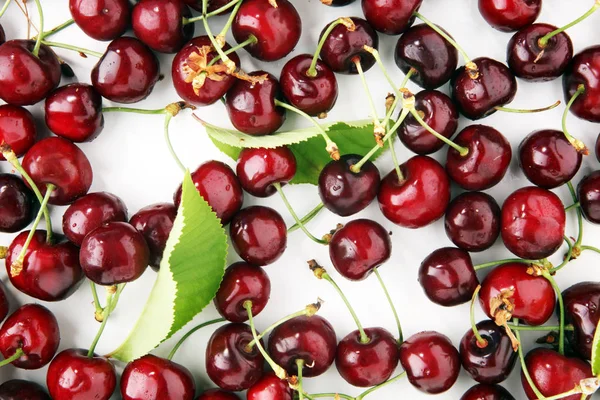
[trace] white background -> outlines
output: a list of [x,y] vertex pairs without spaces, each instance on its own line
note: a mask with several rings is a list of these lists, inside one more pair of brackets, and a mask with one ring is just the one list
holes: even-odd
[[[169,201],[182,176],[168,153],[162,138],[162,117],[112,113],[106,116],[104,131],[94,142],[81,145],[95,170],[92,191],[109,191],[123,198],[132,214],[142,207],[157,202]],[[377,220],[393,233],[393,253],[390,261],[380,269],[400,313],[406,337],[423,330],[436,330],[449,336],[456,346],[469,327],[469,305],[446,309],[433,304],[425,297],[417,280],[417,270],[424,257],[437,248],[451,245],[444,232],[442,220],[416,232],[401,228],[385,220],[375,203],[353,218],[364,217]],[[356,328],[338,296],[326,282],[315,281],[304,262],[314,257],[326,266],[330,265],[326,248],[315,244],[298,231],[289,236],[287,250],[280,260],[266,268],[272,283],[271,301],[257,320],[259,330],[321,296],[326,302],[320,314],[332,322],[340,339]],[[450,32],[472,57],[489,56],[504,62],[509,34],[501,33],[488,26],[479,14],[475,0],[425,0],[420,12]],[[89,346],[99,325],[94,321],[89,286],[85,283],[76,294],[60,304],[45,303],[55,314],[60,322],[62,338],[60,349]],[[128,285],[96,351],[102,354],[113,350],[126,336],[140,312],[156,274],[149,268],[141,279]],[[213,146],[202,128],[186,110],[173,120],[171,126],[174,146],[184,163],[192,169],[208,159],[218,159],[235,165]],[[375,277],[359,284],[338,279],[365,326],[382,326],[395,333],[395,323]],[[293,0],[303,19],[302,37],[293,55],[314,50],[319,33],[327,23],[339,16],[362,16],[359,0],[345,8],[329,8],[314,0]],[[564,103],[558,109],[536,115],[496,114],[481,121],[500,130],[511,142],[514,155],[522,138],[535,129],[559,129]],[[338,75],[340,92],[337,104],[329,116],[330,121],[369,118],[369,109],[358,77]],[[180,350],[174,360],[191,369],[200,390],[213,387],[204,370],[204,351],[211,329],[195,334]],[[511,106],[536,108],[563,98],[561,80],[533,85],[519,80],[518,94]],[[546,0],[539,21],[563,26],[592,7],[592,0]],[[597,279],[598,273],[598,254],[585,254],[561,272],[556,279],[563,290],[578,281]],[[159,108],[178,99],[170,80],[171,55],[160,55],[164,77],[147,100],[136,105],[143,108]],[[345,384],[333,366],[324,376],[304,382],[309,393],[338,391],[356,396],[362,391]],[[596,15],[569,31],[576,52],[599,41],[600,15]],[[303,215],[319,202],[316,187],[304,185],[284,188],[299,215]],[[528,184],[514,159],[503,182],[488,191],[501,204],[510,192]],[[107,44],[89,39],[76,27],[70,27],[51,39],[103,52]],[[369,397],[380,399],[409,398],[414,400],[429,398],[403,380]],[[9,38],[24,38],[26,19],[13,3],[1,22]],[[44,0],[47,30],[69,18],[68,0]],[[70,51],[58,49],[57,53],[71,64],[80,82],[89,82],[89,73],[95,62],[93,57],[85,59]],[[598,126],[569,116],[569,130],[592,149],[598,132]],[[403,76],[393,63],[393,50],[398,38],[380,35],[380,52],[393,78],[399,83]],[[366,74],[382,116],[384,98],[389,89],[376,66]],[[230,126],[224,106],[218,103],[195,111],[204,119],[220,126]],[[308,225],[318,237],[346,219],[324,212]],[[9,366],[0,370],[0,381],[18,377],[44,382],[46,369],[29,372],[19,371]],[[278,75],[286,60],[264,65],[239,51],[246,72],[261,68]],[[438,399],[457,399],[475,382],[463,371],[456,385]],[[474,263],[509,257],[509,253],[499,240],[491,250],[473,255]],[[517,368],[504,384],[517,399],[524,399]],[[584,243],[600,245],[600,231],[586,222]],[[292,220],[283,207],[280,199],[276,196],[259,202],[278,209],[291,226]],[[16,292],[8,282],[13,311],[17,305],[35,300]],[[599,166],[591,154],[585,161],[574,182]],[[289,113],[285,128],[302,127],[309,123]],[[376,162],[383,175],[393,168],[389,154]],[[193,322],[201,322],[218,316],[212,304]],[[60,227],[64,208],[52,207],[52,216],[56,229]],[[180,333],[154,351],[165,357]],[[574,211],[568,216],[567,235],[577,235]],[[42,107],[31,107],[45,136]],[[565,187],[554,190],[568,205],[572,202]],[[398,144],[399,160],[407,160],[412,154]],[[219,31],[225,19],[211,19],[214,33]],[[14,235],[0,235],[0,244],[8,246]],[[528,349],[537,334],[525,334],[525,345]],[[11,172],[7,162],[0,162],[0,172]],[[257,199],[246,195],[245,206],[257,203]],[[433,155],[441,162],[445,159],[445,149]],[[37,22],[34,3],[30,0],[30,13]],[[228,262],[239,260],[232,250]],[[199,22],[195,34],[204,34]],[[471,122],[461,119],[460,128]],[[6,282],[6,274],[3,268],[0,277]],[[478,320],[484,316],[477,306]],[[410,83],[409,87],[416,92],[419,88]],[[453,196],[461,191],[454,186]],[[441,90],[447,93],[447,84]]]

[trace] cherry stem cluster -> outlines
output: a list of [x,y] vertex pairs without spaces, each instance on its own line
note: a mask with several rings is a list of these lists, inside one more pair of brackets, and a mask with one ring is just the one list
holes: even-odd
[[542,37],[538,41],[538,45],[542,50],[547,46],[550,39],[559,34],[572,27],[580,22],[581,22],[593,14],[600,6],[600,0],[595,0],[593,6],[584,14],[580,17],[568,24],[563,26],[562,27],[551,32]]
[[553,274],[560,270],[561,269],[565,266],[571,261],[573,252],[573,245],[570,238],[566,236],[562,237],[566,243],[568,247],[568,250],[562,262],[562,263],[555,267],[550,269],[549,272]]
[[[221,57],[222,61],[226,64],[232,62],[227,55],[223,52],[222,48],[221,43],[217,42],[208,23],[207,12],[207,8],[208,0],[202,0],[202,16],[205,18],[202,18],[203,24],[207,35],[213,47]],[[241,5],[241,0],[240,3]]]
[[232,0],[223,6],[217,9],[206,14],[191,18],[183,18],[183,25],[185,25],[209,18],[220,14],[230,9],[230,8],[242,3],[242,0]]
[[32,38],[32,40],[37,40],[39,36],[40,37],[41,37],[43,41],[44,39],[61,31],[70,26],[76,22],[72,19],[69,19],[61,24],[47,31],[41,33]]
[[226,319],[222,318],[217,318],[219,319],[214,319],[200,324],[191,329],[185,334],[181,337],[179,341],[175,344],[167,357],[168,360],[172,360],[178,350],[189,337],[197,331],[205,327],[220,323],[226,322]]
[[[246,40],[242,42],[235,46],[223,51],[223,54],[228,55],[232,53],[249,45],[254,44],[258,42],[258,40],[255,35],[250,35]],[[213,58],[211,59],[207,65],[207,67],[209,67],[215,64],[220,60],[222,59],[219,53]]]
[[17,360],[25,354],[22,348],[20,347],[18,348],[17,348],[14,354],[8,358],[4,359],[5,360],[0,361],[0,367],[2,367],[11,363]]
[[110,286],[106,288],[107,294],[106,306],[103,310],[102,315],[102,321],[97,333],[88,351],[87,356],[90,358],[94,357],[95,349],[104,330],[107,324],[109,317],[112,313],[116,307],[122,292],[125,287],[125,284],[119,284],[115,286]]
[[378,268],[375,268],[373,271],[379,282],[390,306],[395,319],[398,331],[398,343],[403,343],[403,332],[399,316],[396,308],[394,304],[387,288],[379,272]]
[[324,209],[324,205],[323,203],[319,203],[318,205],[303,217],[300,220],[300,225],[299,223],[295,223],[294,225],[287,229],[288,234],[300,229],[301,225],[304,225],[309,222],[320,213],[320,211]]

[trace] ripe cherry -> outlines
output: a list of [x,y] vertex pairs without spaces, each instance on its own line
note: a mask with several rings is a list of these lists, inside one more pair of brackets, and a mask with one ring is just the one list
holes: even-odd
[[[207,0],[207,12],[210,13],[217,10],[222,7],[226,5],[231,1],[228,0]],[[190,7],[199,12],[202,12],[202,0],[184,0],[184,2]],[[227,11],[225,11],[218,15],[223,14],[227,12],[231,12],[231,8]]]
[[592,355],[592,346],[593,340],[600,317],[599,309],[600,305],[600,284],[596,282],[580,282],[566,289],[562,294],[564,302],[565,312],[565,323],[574,325],[575,330],[573,334],[568,336],[571,347],[584,359],[590,360]]
[[177,213],[177,209],[173,203],[158,203],[140,209],[136,214],[132,216],[129,222],[135,229],[143,235],[149,248],[150,258],[149,262],[151,267],[155,270],[159,269],[166,243],[173,226],[174,221]]
[[1,24],[0,27],[0,45],[4,44],[6,40],[5,32]]
[[460,400],[515,400],[515,398],[505,389],[501,386],[497,385],[491,385],[479,384],[474,386],[464,393]]
[[596,224],[600,223],[600,171],[595,171],[583,178],[579,183],[577,187],[577,196],[580,204],[580,208],[585,218],[589,221]]
[[[23,156],[33,145],[37,138],[37,130],[33,116],[28,110],[22,107],[6,104],[0,106],[0,144],[7,144],[13,152],[19,157]],[[0,161],[6,160],[0,153]]]
[[592,46],[575,55],[568,67],[563,76],[563,90],[566,102],[570,100],[578,90],[579,86],[583,85],[584,91],[574,101],[569,110],[578,117],[593,122],[600,122],[600,82],[595,77],[597,72],[600,71],[600,46]]
[[541,12],[542,0],[479,0],[479,10],[484,19],[494,28],[504,32],[516,31],[527,26],[532,24],[537,18]]
[[[246,396],[247,400],[294,400],[293,392],[288,383],[280,379],[272,372],[267,372],[261,379],[248,389]],[[225,400],[238,400],[233,398],[229,399],[222,399]]]
[[204,391],[201,395],[196,398],[196,400],[239,400],[239,397],[232,393],[217,389],[211,389]]
[[26,228],[34,220],[38,207],[38,203],[33,193],[18,176],[10,174],[0,174],[0,232],[5,233],[14,233]]
[[192,38],[194,33],[194,23],[184,24],[184,18],[190,18],[192,15],[189,9],[183,0],[141,0],[134,5],[131,16],[133,30],[136,37],[153,50],[164,53],[174,53],[180,50],[186,42]]
[[96,40],[105,41],[110,41],[121,37],[125,32],[129,26],[130,22],[131,7],[128,0],[69,0],[69,7],[71,15],[75,22],[85,34]]
[[0,385],[0,399],[5,400],[51,400],[50,398],[42,386],[30,381],[14,379],[6,381]]
[[407,1],[399,0],[362,0],[361,3],[363,12],[366,19],[373,28],[380,32],[391,35],[396,35],[405,32],[413,23],[415,19],[414,13],[418,10],[424,0],[411,0]]
[[252,195],[258,197],[268,197],[272,195],[277,191],[273,184],[278,183],[283,186],[293,179],[296,172],[296,158],[292,151],[286,147],[279,147],[275,148],[246,148],[241,151],[239,155],[236,170],[237,176],[243,189]]

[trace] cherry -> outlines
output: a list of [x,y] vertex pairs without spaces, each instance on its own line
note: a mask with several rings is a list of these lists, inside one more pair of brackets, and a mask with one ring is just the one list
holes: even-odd
[[373,28],[380,32],[390,35],[396,35],[405,32],[413,23],[415,19],[414,13],[418,10],[424,0],[411,0],[407,1],[399,0],[362,0],[361,3],[363,12],[366,19]]
[[60,343],[60,334],[58,322],[50,310],[38,304],[25,304],[8,317],[0,329],[0,351],[5,359],[14,356],[19,350],[23,351],[21,356],[12,362],[13,366],[24,369],[39,369],[49,363],[55,355]]
[[126,0],[69,0],[69,7],[71,15],[75,22],[85,34],[96,40],[105,41],[110,41],[121,37],[125,32],[129,26],[130,20],[130,3]]
[[[449,81],[458,65],[458,53],[457,49],[438,33],[426,24],[419,24],[408,29],[400,38],[397,43],[394,54],[396,64],[406,75],[412,68],[413,72],[410,79],[421,87],[428,89],[435,89]],[[363,0],[363,4],[366,2],[375,0]]]
[[[17,157],[21,157],[32,147],[36,140],[37,136],[37,130],[33,116],[28,110],[22,107],[6,104],[0,106],[0,144],[4,144],[8,145]],[[6,160],[0,153],[0,161]]]
[[[243,191],[237,177],[231,168],[227,165],[221,162],[212,160],[201,164],[191,175],[192,180],[197,190],[204,199],[211,207],[223,225],[227,225],[236,213],[241,209],[243,202]],[[174,204],[179,207],[182,189],[180,185],[174,196]]]
[[509,32],[518,30],[532,24],[540,14],[542,5],[542,0],[479,0],[479,10],[484,19],[494,28],[503,32]]
[[391,333],[382,328],[368,328],[364,330],[369,339],[368,343],[361,342],[359,330],[355,330],[342,339],[338,345],[335,361],[337,369],[340,374],[346,381],[354,386],[363,387],[371,387],[382,383],[388,380],[397,367],[399,360],[398,342]]
[[600,71],[600,46],[592,46],[575,55],[565,72],[563,76],[563,90],[566,101],[570,100],[578,90],[580,85],[583,85],[584,91],[574,101],[569,110],[578,117],[593,122],[600,122],[600,82],[596,77],[596,71]]
[[91,75],[92,85],[104,98],[121,103],[134,103],[145,99],[151,92],[159,79],[160,71],[158,59],[150,49],[140,41],[131,37],[120,37],[109,44],[105,53],[92,70]]
[[559,249],[563,241],[565,226],[566,216],[562,202],[555,194],[545,189],[534,187],[526,187],[513,192],[505,201],[502,207],[501,233],[505,246],[512,252],[519,257],[527,259],[541,259],[549,256]]
[[[207,0],[207,12],[210,13],[217,10],[222,7],[228,4],[231,0]],[[199,12],[202,12],[202,0],[184,0],[184,2],[190,7]],[[222,12],[222,14],[227,12],[231,12],[230,10]]]
[[234,249],[242,259],[251,264],[261,266],[267,265],[276,261],[283,253],[287,245],[287,232],[285,222],[279,213],[272,208],[261,206],[253,206],[244,209],[237,213],[233,218],[230,225],[230,236]]
[[120,384],[120,392],[123,400],[153,399],[178,400],[193,400],[195,392],[195,385],[193,377],[189,370],[183,366],[169,360],[149,354],[128,363],[122,374]]
[[37,299],[45,301],[59,301],[68,298],[80,285],[84,277],[78,258],[78,248],[70,242],[64,241],[59,241],[55,244],[46,243],[46,231],[37,230],[27,248],[23,263],[23,269],[17,274],[13,276],[11,272],[11,266],[17,259],[28,236],[28,231],[21,232],[12,242],[8,249],[6,264],[7,274],[13,286],[22,292]]
[[403,177],[399,179],[396,171],[392,170],[382,181],[379,189],[378,200],[380,208],[385,217],[399,226],[413,229],[425,226],[441,218],[450,200],[450,184],[447,174],[439,163],[430,157],[417,155],[411,158],[400,166]]
[[298,371],[298,365],[296,360],[304,360],[303,377],[316,377],[326,372],[333,363],[336,355],[337,340],[333,326],[325,319],[317,315],[309,317],[304,315],[287,321],[275,328],[271,333],[268,344],[268,353],[276,363],[282,367],[290,374],[296,375]]
[[6,381],[0,385],[0,399],[5,400],[51,400],[47,393],[45,392],[44,388],[36,383],[23,380],[14,379]]
[[158,203],[140,209],[136,214],[132,216],[129,222],[134,228],[144,236],[149,249],[150,258],[149,263],[153,269],[158,270],[163,257],[163,253],[177,213],[177,209],[174,204],[168,203]]
[[246,148],[241,151],[239,155],[236,170],[237,176],[243,189],[252,195],[258,197],[268,197],[272,195],[277,191],[273,184],[277,183],[284,185],[294,178],[296,171],[296,158],[292,151],[286,147],[280,147],[276,148]]
[[[261,379],[248,389],[246,396],[247,400],[294,400],[293,392],[288,383],[280,379],[273,372],[267,372]],[[230,399],[222,399],[225,400],[237,400],[237,398],[232,398]]]
[[497,385],[489,385],[479,384],[474,386],[464,393],[460,400],[515,400],[513,396],[505,389],[501,386]]
[[[520,263],[506,263],[495,268],[488,274],[482,283],[479,298],[481,306],[488,316],[501,324],[512,317],[517,318],[530,325],[540,325],[544,323],[552,316],[556,303],[555,293],[549,281],[545,277],[530,275],[527,271],[527,265]],[[507,302],[511,305],[508,310],[503,306],[497,306],[499,301]],[[506,312],[510,315],[499,315]]]
[[164,53],[176,53],[192,38],[195,30],[193,23],[185,24],[183,19],[192,17],[191,12],[183,0],[141,0],[134,5],[131,17],[133,30],[136,37],[153,50]]
[[112,194],[105,192],[97,192],[88,194],[78,199],[68,207],[63,216],[62,224],[64,235],[75,245],[80,246],[87,235],[97,228],[108,222],[119,221],[123,222],[127,220],[127,208],[123,201],[118,197]]
[[319,195],[325,207],[334,213],[341,216],[350,216],[366,208],[373,200],[377,194],[380,180],[379,171],[375,165],[369,160],[361,167],[360,172],[356,173],[351,170],[352,166],[360,161],[362,157],[355,154],[345,154],[338,160],[331,160],[321,171],[318,182]]
[[244,322],[248,320],[248,314],[245,308],[244,304],[247,300],[252,302],[252,315],[255,316],[262,312],[270,297],[271,285],[269,278],[262,268],[243,262],[238,262],[231,265],[226,271],[214,301],[215,306],[220,315],[232,322]]
[[580,208],[585,218],[592,223],[600,223],[600,171],[595,171],[583,178],[579,183],[577,189],[577,196],[580,204]]
[[10,306],[10,303],[8,298],[6,294],[7,293],[6,288],[1,282],[0,285],[0,322],[4,320],[8,314]]
[[207,373],[211,380],[221,388],[225,390],[236,391],[246,390],[256,383],[263,375],[264,360],[256,345],[250,348],[249,344],[254,340],[249,325],[237,323],[231,323],[220,327],[213,333],[206,347],[206,356],[205,360]]
[[17,232],[27,227],[33,220],[36,214],[38,206],[37,200],[32,192],[19,177],[11,174],[0,174],[0,232],[7,233],[12,233]]
[[565,312],[565,323],[574,325],[575,330],[573,334],[568,337],[572,348],[584,359],[590,360],[592,355],[592,346],[593,340],[600,317],[598,309],[600,306],[600,284],[596,282],[580,282],[566,289],[562,294],[564,302]]
[[198,400],[239,400],[238,396],[232,393],[227,392],[217,389],[211,389],[204,392],[195,399]]
[[5,32],[1,24],[0,27],[0,45],[4,44],[6,40]]
[[530,81],[547,81],[555,79],[561,76],[567,67],[573,56],[573,45],[570,38],[566,33],[562,32],[551,38],[544,47],[540,46],[540,41],[545,35],[554,31],[559,28],[548,24],[534,24],[523,28],[516,33],[511,39],[508,44],[507,57],[507,62],[514,75],[520,78]]
[[512,155],[512,150],[509,142],[500,132],[490,126],[482,125],[470,125],[462,130],[454,139],[455,144],[468,149],[467,155],[463,155],[453,147],[448,148],[446,163],[446,170],[452,180],[465,189],[470,190],[483,190],[493,187],[502,180],[508,169]]
[[56,205],[66,205],[71,203],[88,192],[92,184],[93,174],[89,161],[84,153],[75,145],[66,139],[55,137],[50,137],[37,142],[26,154],[22,162],[22,166],[39,188],[43,195],[46,191],[46,185],[51,184],[56,187],[50,197],[49,203]]
[[51,362],[47,373],[46,382],[50,395],[53,399],[70,400],[86,399],[103,400],[108,400],[114,392],[117,382],[115,367],[107,358],[95,355],[88,357],[88,351],[83,349],[67,349],[58,354]]

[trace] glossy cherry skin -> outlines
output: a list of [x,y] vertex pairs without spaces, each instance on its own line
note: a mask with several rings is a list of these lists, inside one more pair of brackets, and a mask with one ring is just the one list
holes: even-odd
[[411,384],[421,391],[426,393],[433,394],[441,393],[451,388],[457,380],[460,369],[460,360],[459,353],[453,345],[448,337],[439,333],[431,331],[426,331],[415,334],[406,340],[400,347],[400,362],[407,373],[408,378]]
[[[199,106],[204,106],[212,104],[222,98],[233,85],[236,81],[236,78],[223,72],[214,72],[203,79],[202,68],[204,67],[204,63],[208,64],[218,55],[212,46],[209,37],[204,35],[194,38],[185,45],[176,55],[172,63],[171,74],[174,86],[179,96],[188,103]],[[240,60],[236,52],[228,54],[229,59],[234,62],[238,68],[240,65]],[[229,44],[225,43],[223,47],[223,51],[227,51],[231,48]],[[220,60],[215,63],[216,66],[222,66],[223,62]]]
[[583,178],[579,183],[577,189],[577,194],[580,205],[580,208],[586,220],[596,224],[600,223],[600,171],[595,171]]
[[247,347],[253,339],[251,328],[247,324],[231,323],[218,328],[212,335],[206,347],[206,356],[205,360],[207,373],[211,380],[222,389],[232,391],[239,391],[248,389],[262,377],[264,360],[261,354],[254,345],[249,351]]
[[405,32],[413,23],[415,19],[414,13],[418,10],[424,0],[362,0],[361,3],[363,12],[366,19],[373,28],[378,31],[390,35],[396,35]]
[[10,307],[10,302],[6,294],[7,293],[6,288],[1,282],[0,284],[0,322],[4,320],[8,314]]
[[571,347],[584,359],[590,360],[592,355],[592,346],[593,340],[600,317],[599,309],[600,305],[600,283],[594,282],[580,282],[566,289],[562,294],[565,307],[565,323],[574,325],[575,329],[574,333],[568,336]]
[[130,4],[128,0],[69,0],[69,7],[72,17],[81,30],[87,35],[96,40],[103,41],[110,41],[121,37],[129,27],[131,16]]
[[[589,363],[577,358],[568,358],[552,350],[543,348],[536,348],[527,354],[525,360],[526,365],[533,382],[542,394],[548,397],[566,392],[573,389],[583,379],[594,377]],[[521,375],[521,381],[528,399],[532,400],[538,398],[533,391],[522,372]],[[566,400],[577,400],[581,399],[581,394],[572,395],[562,398]],[[587,395],[586,400],[592,397]]]
[[449,307],[465,303],[471,300],[474,292],[479,284],[477,276],[474,269],[470,255],[464,250],[451,247],[447,247],[436,250],[426,257],[420,265],[418,279],[427,297],[433,302],[442,306]]
[[485,193],[481,192],[466,192],[453,199],[446,211],[445,218],[445,230],[448,237],[456,246],[462,249],[473,252],[477,252],[485,250],[492,246],[500,234],[500,208],[494,199]]
[[243,47],[254,57],[263,61],[275,61],[283,58],[291,52],[299,41],[302,29],[302,21],[294,5],[289,0],[275,0],[276,7],[268,0],[245,0],[239,9],[231,27],[234,38],[238,43],[242,43],[252,36],[256,38],[258,42]]
[[502,180],[508,169],[512,155],[512,150],[509,142],[500,132],[490,126],[480,125],[470,125],[462,130],[453,140],[457,144],[468,149],[468,155],[462,156],[455,148],[448,147],[446,162],[446,171],[452,180],[465,189],[470,190],[483,190],[493,187]]
[[51,400],[44,388],[36,383],[24,380],[12,379],[4,382],[0,387],[0,400]]
[[497,385],[491,385],[479,384],[474,386],[464,393],[460,400],[515,400],[515,398],[505,389],[501,386]]
[[343,378],[349,383],[354,386],[361,387],[371,387],[387,381],[395,370],[399,361],[399,357],[398,342],[391,333],[382,328],[368,328],[364,330],[369,339],[369,343],[362,343],[360,339],[360,334],[358,330],[352,332],[342,339],[338,345],[335,362],[338,371]]
[[70,242],[60,241],[55,244],[46,244],[46,232],[38,229],[32,239],[26,251],[23,264],[23,269],[18,275],[14,276],[10,273],[10,267],[19,255],[26,240],[29,232],[25,231],[19,234],[13,241],[9,247],[6,262],[7,275],[15,288],[30,296],[43,301],[59,301],[68,298],[80,285],[84,277],[78,258],[78,248]]
[[169,360],[149,354],[128,363],[121,376],[120,387],[121,396],[123,400],[150,400],[154,399],[177,400],[193,400],[195,392],[195,383],[192,375],[188,369],[181,365]]
[[[377,33],[366,20],[355,17],[350,18],[355,26],[355,31],[350,31],[342,24],[335,26],[325,41],[320,53],[320,57],[334,72],[348,74],[358,74],[354,60],[359,59],[363,71],[370,69],[376,62],[373,56],[364,49],[364,45],[377,49],[379,44],[379,39]],[[321,31],[320,38],[322,37],[329,24]]]
[[[192,180],[197,190],[204,199],[211,207],[223,225],[227,225],[233,217],[241,208],[243,204],[243,191],[239,181],[233,170],[227,165],[219,161],[211,160],[200,165],[191,175]],[[180,185],[174,196],[174,204],[179,207],[182,189]]]
[[107,358],[95,355],[91,358],[87,356],[88,351],[83,349],[67,349],[58,354],[51,362],[47,373],[46,382],[50,395],[53,399],[72,400],[92,399],[97,400],[108,400],[114,392],[117,382],[116,371],[114,366]]
[[158,203],[140,209],[136,214],[132,216],[129,222],[134,228],[144,236],[149,249],[150,258],[149,261],[150,265],[153,269],[158,270],[163,257],[163,253],[177,213],[177,209],[173,203]]
[[123,201],[118,197],[108,192],[96,192],[83,196],[70,205],[63,215],[62,225],[64,235],[75,245],[80,246],[87,235],[97,228],[108,222],[119,221],[123,222],[127,221],[127,208]]
[[92,69],[91,76],[92,85],[103,97],[118,103],[135,103],[148,97],[159,79],[160,69],[157,57],[147,46],[137,39],[130,37],[120,37],[109,44],[103,56]]
[[539,40],[547,34],[559,28],[547,24],[533,24],[518,31],[511,39],[508,44],[507,55],[507,62],[514,75],[528,81],[549,81],[560,77],[564,72],[573,56],[573,45],[570,38],[566,33],[562,32],[550,39],[547,45],[543,48],[539,46]]
[[392,245],[390,235],[386,229],[375,221],[367,219],[357,219],[350,222],[334,233],[329,243],[329,254],[333,265],[339,273],[347,279],[357,281],[366,279],[374,270],[384,263],[390,258]]
[[13,356],[19,348],[23,350],[23,355],[11,363],[14,367],[25,369],[39,369],[49,363],[55,355],[60,343],[60,334],[58,322],[50,310],[38,304],[27,304],[22,306],[9,316],[0,329],[0,351],[5,359]]
[[340,160],[332,160],[323,168],[319,176],[318,185],[319,195],[325,207],[332,212],[340,216],[350,216],[366,208],[373,200],[376,197],[380,182],[379,171],[371,161],[367,161],[361,168],[360,172],[356,173],[352,172],[350,168],[361,160],[361,156],[353,154],[348,154],[341,156]]
[[238,262],[231,265],[226,271],[214,301],[215,306],[220,315],[232,322],[244,322],[248,320],[248,314],[245,308],[245,301],[252,301],[252,315],[256,317],[265,307],[270,297],[271,287],[270,279],[262,268],[243,262]]
[[461,114],[472,120],[480,119],[497,111],[495,107],[503,106],[511,102],[515,98],[517,87],[517,80],[507,66],[495,60],[488,58],[478,58],[471,60],[477,65],[479,72],[479,76],[474,80],[464,66],[458,68],[452,77],[450,82],[451,96],[458,108]]
[[382,179],[377,198],[381,211],[386,218],[398,225],[407,228],[415,229],[428,225],[441,218],[450,201],[450,182],[446,173],[441,165],[431,157],[416,155],[400,166],[404,179],[400,182],[394,169]]
[[505,201],[502,207],[501,233],[505,246],[512,252],[519,257],[527,259],[541,259],[549,256],[558,250],[563,241],[566,217],[564,206],[558,196],[547,190],[535,187],[526,187],[513,192]]
[[272,185],[278,183],[282,186],[292,180],[296,172],[296,158],[292,151],[287,147],[269,148],[246,148],[241,151],[239,155],[236,170],[237,176],[243,189],[252,195],[258,197],[268,197],[277,192],[276,188]]
[[287,246],[287,231],[285,223],[280,214],[272,208],[261,206],[253,206],[244,209],[237,213],[233,218],[230,225],[230,236],[234,249],[242,259],[251,264],[261,266],[271,264],[277,260],[283,253]]
[[518,318],[527,324],[536,326],[543,324],[552,316],[556,303],[555,292],[547,279],[541,276],[534,276],[527,273],[527,265],[520,263],[507,263],[494,268],[486,277],[482,283],[479,299],[482,308],[489,317],[495,319],[491,312],[491,303],[493,299],[503,295],[514,307],[512,314],[514,318]]
[[217,389],[210,389],[205,391],[195,399],[198,400],[239,400],[239,397],[232,393]]
[[38,142],[27,152],[22,162],[23,167],[39,188],[41,193],[45,194],[48,183],[56,187],[50,197],[49,203],[56,205],[66,205],[71,203],[88,192],[92,184],[93,174],[91,166],[88,159],[81,149],[66,139],[55,137],[49,137]]
[[[422,119],[435,131],[448,138],[454,135],[457,129],[459,116],[457,108],[449,97],[441,92],[434,90],[423,90],[415,95],[415,109],[422,114]],[[428,131],[409,113],[398,129],[398,137],[407,148],[417,154],[424,155],[433,153],[440,149],[444,146],[444,142],[438,139]]]
[[183,0],[141,0],[134,5],[131,17],[133,30],[136,37],[153,50],[162,53],[176,53],[193,37],[195,23],[184,24],[184,19],[192,16],[191,12]]
[[227,93],[225,105],[232,123],[235,128],[241,132],[251,135],[259,136],[272,134],[282,126],[286,117],[286,113],[284,109],[275,105],[275,100],[280,97],[280,86],[276,78],[272,75],[263,71],[256,71],[248,74],[253,77],[260,76],[264,76],[267,78],[261,83],[253,83],[243,80],[237,80]]
[[11,174],[0,174],[0,232],[5,233],[14,233],[26,228],[34,220],[38,207],[37,200],[32,192],[19,177]]
[[593,122],[600,122],[600,81],[597,77],[600,70],[600,46],[592,46],[575,55],[568,67],[563,76],[563,89],[565,100],[567,103],[577,90],[579,85],[583,85],[585,89],[572,104],[570,111],[578,117]]
[[[419,24],[408,29],[399,39],[396,46],[394,55],[396,64],[406,75],[411,68],[415,70],[410,79],[420,86],[426,89],[434,89],[439,87],[449,81],[458,65],[458,51],[445,39],[426,24]],[[376,0],[363,0],[363,4],[366,2]]]
[[337,340],[333,326],[325,319],[317,315],[311,317],[303,316],[294,318],[280,325],[271,332],[268,344],[268,352],[275,362],[282,367],[290,374],[296,375],[298,371],[296,359],[304,360],[303,377],[316,377],[326,372],[333,363],[336,355]]
[[479,0],[479,10],[484,19],[493,27],[498,30],[505,32],[517,31],[518,30],[532,24],[537,18],[541,12],[542,0]]
[[312,61],[313,55],[307,54],[301,54],[289,60],[284,66],[281,72],[280,77],[281,90],[290,104],[299,109],[312,116],[325,116],[334,106],[338,96],[338,84],[334,72],[322,61],[318,59],[315,67],[316,75],[310,77],[307,73]]
[[[36,140],[37,136],[37,130],[33,116],[28,110],[22,107],[6,104],[0,106],[0,143],[8,145],[17,157],[21,157],[32,147]],[[0,161],[6,160],[0,153]]]
[[[261,379],[248,389],[246,397],[247,400],[294,400],[293,392],[288,383],[280,379],[272,372],[267,372]],[[237,400],[237,398],[232,398],[231,400]],[[231,399],[222,399],[225,400],[229,400]]]

